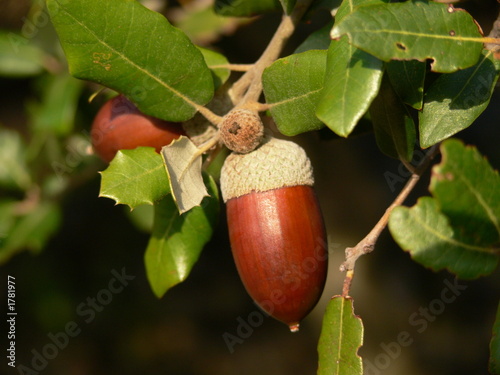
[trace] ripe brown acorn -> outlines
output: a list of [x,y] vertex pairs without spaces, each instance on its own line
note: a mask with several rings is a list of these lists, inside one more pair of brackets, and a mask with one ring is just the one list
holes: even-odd
[[293,333],[298,330],[300,321],[313,309],[322,294],[327,274],[327,242],[324,224],[320,208],[312,186],[313,182],[312,169],[309,159],[301,147],[292,142],[273,138],[264,142],[262,146],[247,154],[231,154],[225,161],[221,174],[221,187],[223,198],[226,203],[227,219],[232,252],[238,271],[247,291],[256,303],[271,316],[287,324]]
[[154,147],[158,153],[163,146],[167,145],[184,134],[181,124],[173,123],[143,114],[132,102],[122,95],[118,95],[105,103],[98,112],[93,122],[91,130],[91,135],[93,147],[97,154],[105,161],[109,163],[114,157],[118,150],[125,149],[134,149],[140,146],[145,146]]

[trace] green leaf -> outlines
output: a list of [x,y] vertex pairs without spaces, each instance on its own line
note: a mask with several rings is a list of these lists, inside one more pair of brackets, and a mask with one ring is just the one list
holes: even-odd
[[314,114],[317,102],[323,85],[326,61],[326,51],[313,50],[289,56],[276,61],[264,71],[262,79],[266,100],[270,107],[270,112],[281,133],[291,136],[305,132],[319,129],[324,126],[322,122],[316,118]]
[[126,204],[133,208],[142,204],[153,204],[169,193],[169,180],[161,156],[155,152],[154,148],[150,147],[139,147],[132,150],[120,150],[111,162],[107,169],[101,172],[102,178],[100,192],[99,196],[111,198],[119,204]]
[[467,147],[460,141],[453,138],[444,142],[441,146],[442,159],[441,163],[433,168],[430,190],[439,203],[441,212],[447,216],[454,230],[460,232],[462,239],[466,239],[467,243],[480,246],[495,245],[500,245],[500,177],[497,171],[493,170],[486,159],[473,147]]
[[57,230],[61,222],[61,215],[59,207],[52,203],[46,202],[42,202],[33,207],[29,211],[19,214],[19,202],[0,202],[0,221],[2,224],[0,227],[0,264],[5,262],[15,254],[23,250],[30,250],[34,252],[39,252],[45,245],[50,238]]
[[217,66],[229,64],[227,58],[223,55],[214,51],[204,48],[198,47],[202,54],[208,67],[211,69],[214,83],[214,88],[216,89],[226,82],[230,75],[231,71],[226,68],[221,68]]
[[426,92],[423,110],[419,115],[420,138],[421,146],[425,148],[433,145],[470,126],[475,120],[488,106],[500,72],[500,62],[494,58],[492,52],[485,50],[478,63],[470,68],[453,73],[441,75]]
[[490,345],[489,373],[492,375],[500,375],[500,303],[497,310],[495,322],[493,328],[493,333]]
[[500,177],[474,147],[465,147],[461,141],[450,139],[441,144],[442,162],[433,168],[430,190],[435,198],[425,197],[420,199],[413,208],[398,207],[390,214],[389,229],[396,242],[405,250],[410,252],[414,260],[436,271],[446,268],[460,277],[466,279],[476,278],[493,272],[499,261],[500,247]]
[[26,146],[23,142],[19,133],[9,130],[0,128],[0,186],[9,189],[27,190],[31,183],[31,179],[26,162]]
[[[340,136],[347,137],[354,129],[358,122],[368,109],[379,89],[382,74],[383,62],[349,44],[346,36],[337,41],[332,41],[328,49],[324,88],[320,95],[319,101],[316,111],[316,116],[331,129]],[[377,3],[382,0],[344,0],[335,15],[335,25],[354,10],[359,5],[373,2]]]
[[343,0],[340,6],[335,14],[335,23],[337,24],[341,21],[348,15],[352,13],[358,6],[372,4],[376,4],[385,3],[390,0]]
[[65,136],[72,133],[79,96],[83,88],[83,82],[78,80],[67,74],[59,74],[61,75],[47,76],[43,83],[42,102],[32,104],[30,109],[33,129],[36,132],[48,132],[53,133],[59,136]]
[[499,257],[495,255],[495,249],[487,245],[477,245],[464,242],[460,233],[453,230],[447,217],[439,211],[438,201],[429,197],[421,197],[416,205],[410,208],[400,206],[395,208],[392,212],[389,219],[389,229],[394,239],[403,250],[410,252],[413,259],[419,263],[436,271],[446,269],[464,279],[470,279],[491,273],[497,267]]
[[244,16],[252,16],[270,12],[273,11],[283,9],[279,0],[216,0],[214,4],[215,13],[225,16],[241,17]]
[[145,255],[145,262],[148,280],[155,295],[160,298],[172,287],[186,279],[197,260],[204,246],[210,239],[217,221],[219,212],[218,190],[215,183],[211,178],[206,182],[211,196],[205,198],[202,205],[180,215],[171,194],[155,204],[155,215],[153,232],[147,247]]
[[346,137],[353,131],[358,122],[368,109],[378,92],[383,72],[383,62],[349,44],[348,39],[344,37],[337,41],[332,41],[328,51],[324,87],[321,93],[316,111],[316,116],[338,135]]
[[382,152],[391,157],[409,162],[412,161],[416,135],[415,125],[405,106],[395,92],[388,78],[386,76],[382,81],[379,93],[372,103],[370,110],[370,117],[373,125],[378,146]]
[[415,60],[402,61],[398,60],[392,60],[386,64],[386,71],[390,79],[392,86],[403,102],[418,110],[422,109],[424,88],[424,83],[426,72],[426,63]]
[[354,314],[352,298],[348,297],[335,296],[330,300],[323,318],[323,324],[321,334],[318,345],[319,361],[318,375],[363,375],[363,370],[361,357],[357,354],[358,350],[363,344],[363,327],[361,319]]
[[144,7],[138,1],[128,0],[75,0],[69,1],[47,0],[50,15],[60,39],[70,67],[71,74],[78,78],[93,81],[109,87],[123,94],[133,101],[141,111],[149,115],[174,122],[186,121],[196,113],[196,105],[205,105],[213,96],[213,79],[201,53],[190,41],[184,33],[170,25],[163,16]]
[[29,40],[13,32],[0,31],[0,76],[13,77],[27,77],[37,75],[44,71],[44,52],[29,42]]
[[318,30],[310,34],[303,43],[298,46],[294,53],[299,53],[307,51],[316,49],[323,50],[327,50],[331,42],[330,35],[330,31],[333,25],[333,20],[324,26]]
[[337,38],[347,34],[351,43],[382,60],[387,61],[392,59],[403,60],[415,59],[421,61],[432,59],[432,70],[445,73],[469,67],[477,63],[483,46],[483,39],[478,27],[473,18],[465,11],[445,4],[415,0],[401,3],[379,4],[364,5],[357,8],[332,29],[331,38]]

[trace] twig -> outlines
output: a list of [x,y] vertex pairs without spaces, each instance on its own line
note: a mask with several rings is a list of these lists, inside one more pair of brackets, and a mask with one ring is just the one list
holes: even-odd
[[297,0],[296,4],[291,14],[283,16],[282,20],[279,26],[265,50],[257,61],[250,70],[249,70],[233,85],[232,94],[238,104],[244,104],[249,101],[257,101],[262,91],[262,85],[261,78],[263,70],[278,58],[286,43],[295,30],[296,26],[313,0]]
[[198,106],[198,104],[196,108],[200,114],[201,114],[211,123],[216,126],[222,121],[222,117],[217,115],[208,108],[203,106]]
[[218,65],[211,65],[210,68],[213,69],[228,69],[232,71],[246,72],[252,68],[254,64],[220,64]]
[[343,288],[343,296],[348,296],[351,282],[354,275],[354,270],[355,264],[358,258],[363,255],[372,252],[380,235],[387,225],[390,214],[395,207],[402,205],[419,180],[421,176],[428,167],[433,159],[439,151],[438,145],[434,145],[427,153],[407,182],[407,183],[376,224],[366,237],[361,240],[355,247],[349,247],[345,249],[346,261],[340,266],[340,270],[343,272],[347,271]]
[[[497,17],[497,18],[494,22],[489,34],[488,37],[493,38],[500,38],[500,11]],[[500,48],[499,44],[493,43],[486,43],[485,47],[490,50],[494,52],[498,52]]]

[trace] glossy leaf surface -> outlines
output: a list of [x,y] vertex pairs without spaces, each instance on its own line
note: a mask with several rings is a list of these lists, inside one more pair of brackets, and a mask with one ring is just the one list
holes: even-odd
[[318,375],[363,375],[363,369],[361,357],[357,354],[358,350],[363,344],[363,327],[361,319],[354,314],[352,298],[348,297],[335,296],[330,300],[323,318],[323,324],[321,334],[318,345],[319,361]]
[[58,34],[69,64],[71,74],[78,78],[96,82],[120,92],[133,101],[142,112],[163,119],[177,122],[186,120],[192,117],[196,111],[194,104],[205,105],[213,96],[213,79],[201,53],[190,41],[184,33],[170,25],[163,16],[146,8],[136,1],[128,0],[74,0],[70,1],[48,0],[47,2],[52,21]]
[[479,62],[470,68],[448,74],[441,75],[428,89],[425,96],[423,110],[419,115],[420,138],[421,146],[425,148],[433,145],[470,126],[479,115],[485,110],[488,105],[500,72],[500,62],[494,58],[492,53],[485,50]]
[[289,56],[278,60],[265,70],[263,76],[263,87],[267,102],[270,106],[270,111],[280,131],[284,134],[290,136],[305,132],[320,129],[325,125],[315,117],[315,110],[323,85],[326,63],[326,51],[312,50],[306,52]]
[[469,67],[477,63],[483,46],[482,36],[477,25],[467,12],[449,5],[432,2],[420,1],[408,1],[403,3],[371,4],[358,7],[333,28],[331,34],[332,38],[338,38],[348,34],[350,43],[385,61],[393,59],[400,60],[414,60],[424,61],[431,58],[433,71],[446,73]]
[[346,37],[336,41],[332,41],[328,51],[324,88],[321,93],[316,112],[317,117],[338,135],[346,137],[353,131],[358,122],[368,109],[378,92],[383,72],[383,62],[369,54],[350,45]]
[[209,192],[211,196],[205,198],[202,205],[180,215],[171,194],[155,204],[155,214],[153,231],[145,253],[145,261],[147,276],[152,289],[156,296],[160,298],[173,286],[185,280],[196,262],[204,246],[211,238],[219,214],[218,193],[216,185],[211,178],[207,178]]
[[493,170],[487,160],[479,153],[475,147],[465,147],[461,141],[454,139],[449,139],[441,145],[442,162],[433,168],[430,186],[430,191],[439,202],[441,211],[448,217],[452,226],[461,233],[468,243],[480,245],[500,243],[500,178],[497,171]]
[[113,199],[119,204],[124,204],[129,205],[132,209],[137,206],[143,204],[153,204],[169,193],[169,180],[161,156],[155,152],[155,149],[151,147],[140,147],[132,150],[120,150],[110,164],[107,169],[101,172],[102,177],[100,193],[100,197],[107,197]]
[[222,68],[218,66],[229,64],[227,58],[223,55],[212,50],[204,48],[198,47],[202,54],[208,67],[211,69],[214,82],[214,88],[216,89],[226,82],[230,75],[230,70],[226,68]]
[[[353,131],[358,122],[368,109],[370,104],[377,94],[382,77],[383,69],[382,61],[350,44],[346,36],[338,40],[332,41],[328,50],[324,87],[316,111],[316,116],[338,135],[346,137]],[[342,3],[335,16],[335,25],[340,22],[358,6],[364,4],[381,2],[378,0],[347,0]]]
[[491,273],[498,266],[500,250],[498,246],[500,237],[500,176],[474,148],[464,146],[459,140],[447,140],[442,145],[443,162],[434,168],[430,186],[433,197],[421,197],[413,208],[398,207],[390,214],[389,228],[394,239],[404,250],[409,251],[415,261],[436,271],[446,268],[461,278],[470,279]]

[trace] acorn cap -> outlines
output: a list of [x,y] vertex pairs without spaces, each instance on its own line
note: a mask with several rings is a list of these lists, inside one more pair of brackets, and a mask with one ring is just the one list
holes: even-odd
[[303,148],[293,142],[275,138],[266,138],[261,146],[252,152],[245,154],[232,153],[227,157],[222,168],[220,181],[222,196],[224,201],[254,192],[261,192],[284,187],[302,185],[313,186],[314,182],[312,166],[308,157]]

